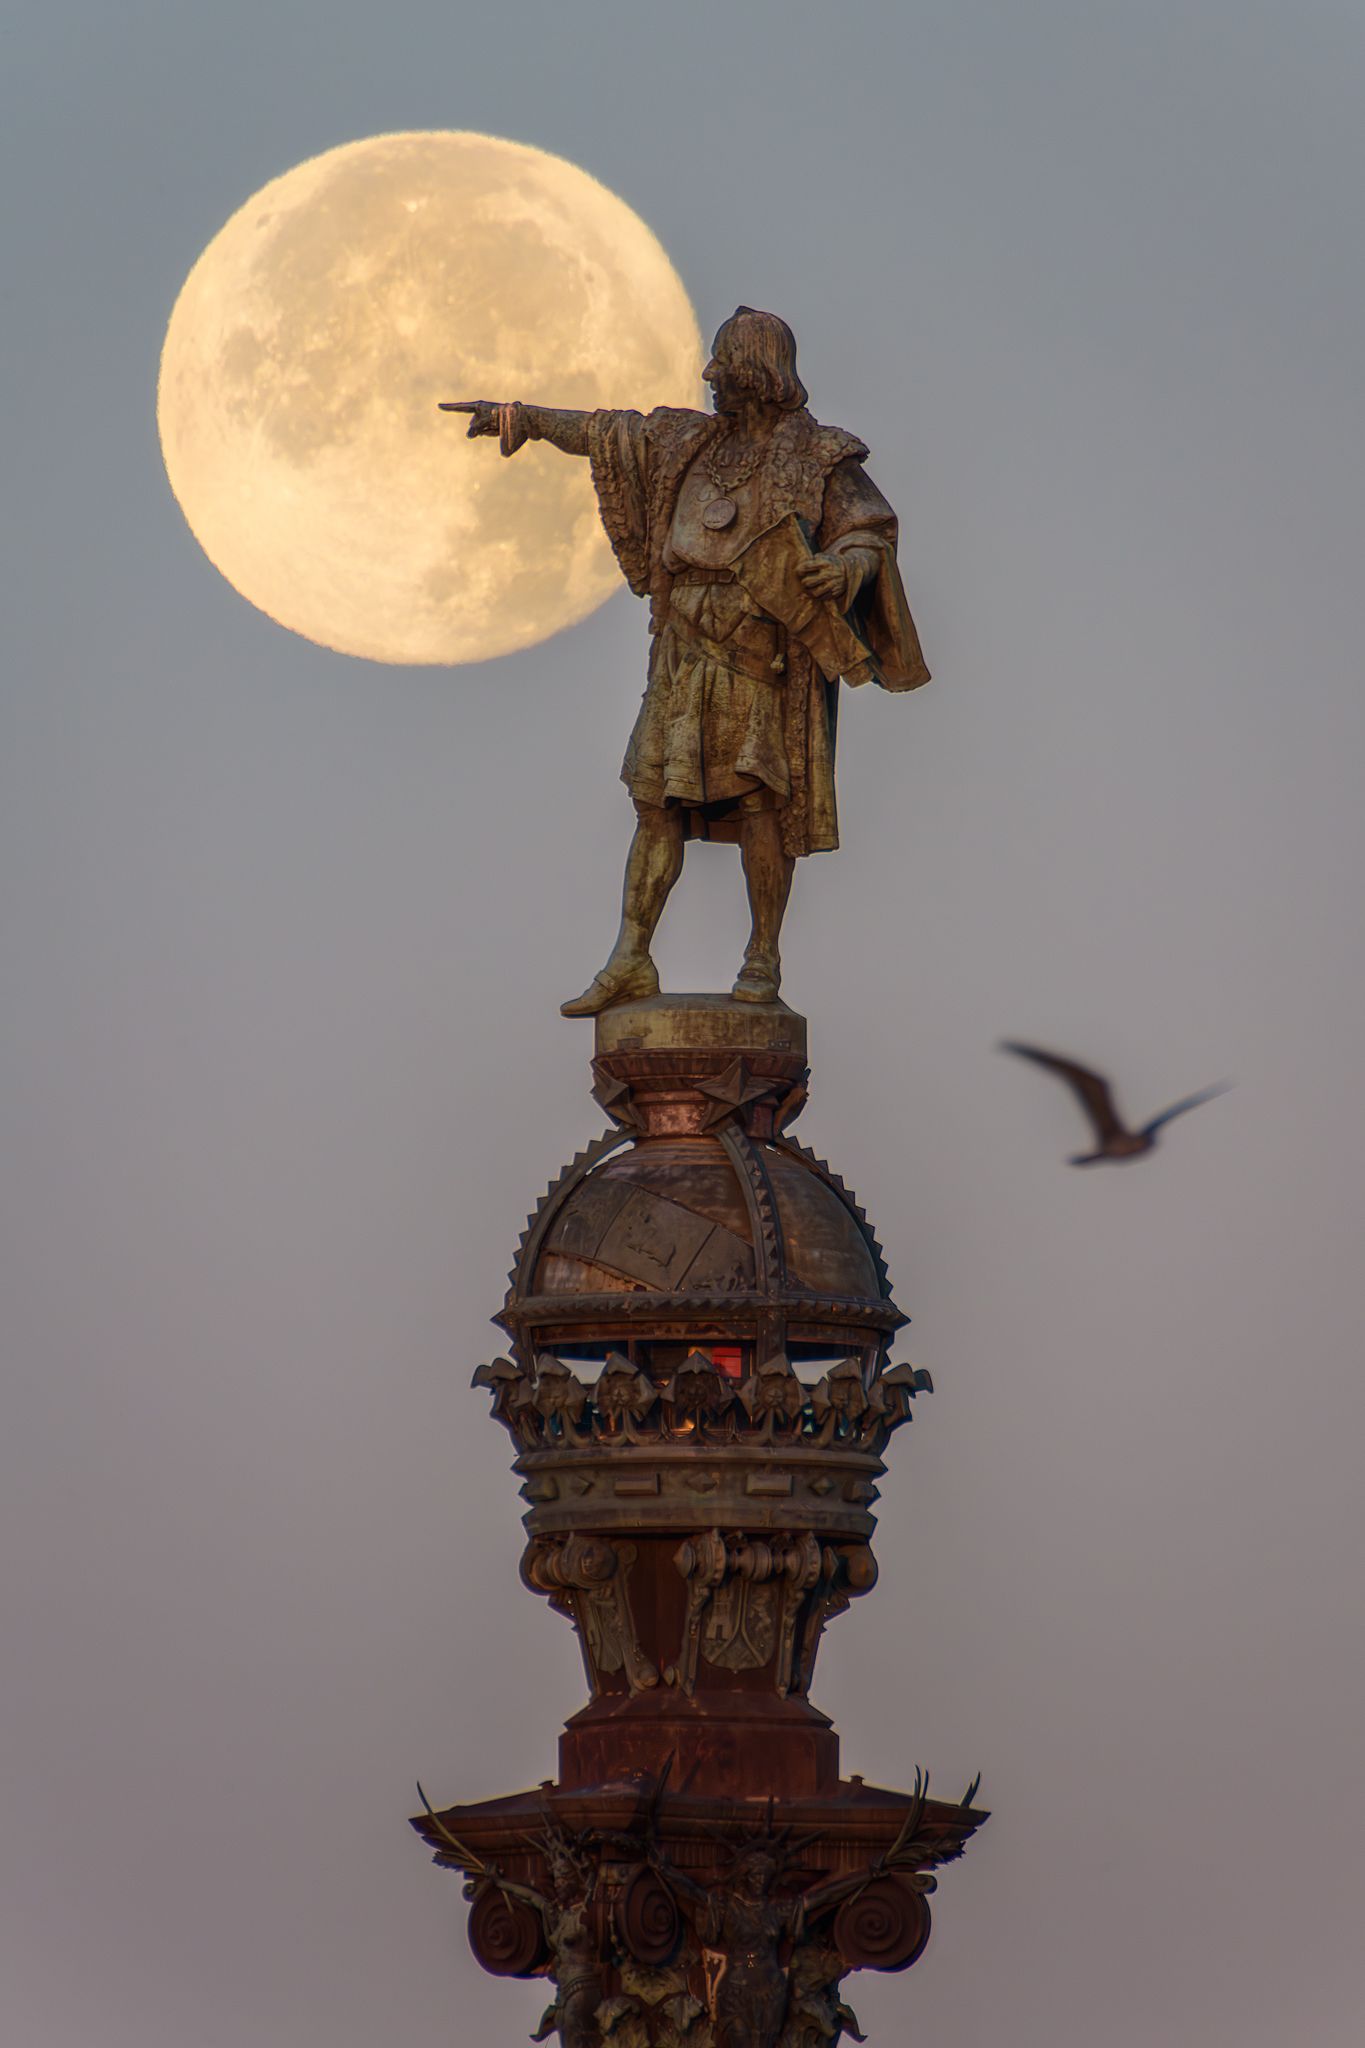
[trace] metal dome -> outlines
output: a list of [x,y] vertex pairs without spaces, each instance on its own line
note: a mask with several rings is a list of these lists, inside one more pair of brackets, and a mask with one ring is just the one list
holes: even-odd
[[905,1319],[894,1305],[882,1253],[862,1208],[829,1167],[785,1132],[804,1100],[804,1025],[789,1012],[780,1012],[788,1042],[740,1048],[608,1043],[594,1062],[597,1095],[618,1125],[573,1160],[548,1188],[520,1241],[500,1322],[529,1362],[545,1347],[593,1356],[643,1340],[702,1344],[712,1339],[811,1357],[880,1348]]

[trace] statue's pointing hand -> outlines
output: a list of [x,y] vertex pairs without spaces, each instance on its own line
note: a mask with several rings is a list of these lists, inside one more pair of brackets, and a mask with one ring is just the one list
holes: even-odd
[[471,415],[467,433],[469,438],[497,434],[499,430],[498,416],[501,408],[497,402],[479,400],[475,401],[439,401],[439,409],[456,413],[463,413]]
[[505,403],[482,400],[470,401],[438,401],[438,409],[471,415],[466,437],[498,436],[504,456],[514,454],[528,437],[523,409],[519,402]]

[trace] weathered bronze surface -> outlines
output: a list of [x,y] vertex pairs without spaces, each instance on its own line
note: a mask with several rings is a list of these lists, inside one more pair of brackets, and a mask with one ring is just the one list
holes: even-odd
[[825,1627],[876,1582],[874,1509],[888,1445],[931,1384],[927,1372],[891,1359],[902,1316],[870,1223],[838,1176],[790,1137],[807,1082],[805,1021],[783,1006],[704,996],[652,997],[608,1008],[597,1018],[592,1091],[614,1126],[563,1170],[527,1222],[500,1317],[511,1348],[473,1375],[509,1435],[526,1511],[522,1580],[576,1628],[590,1697],[561,1735],[558,1780],[533,1792],[421,1814],[413,1822],[442,1864],[465,1873],[473,1952],[493,1973],[552,1978],[556,1992],[537,2039],[556,2031],[565,2048],[825,2048],[858,2029],[840,1987],[853,1969],[906,1969],[928,1941],[934,1868],[957,1857],[985,1814],[962,1804],[869,1787],[841,1776],[837,1734],[809,1698]]
[[[527,1221],[499,1318],[510,1348],[473,1375],[509,1436],[526,1514],[522,1580],[576,1629],[589,1699],[562,1731],[556,1783],[414,1819],[440,1864],[464,1873],[473,1953],[493,1973],[552,1978],[555,1994],[536,2036],[571,2048],[830,2048],[859,2029],[841,1987],[851,1970],[909,1968],[929,1939],[933,1869],[956,1858],[986,1815],[962,1803],[869,1787],[841,1776],[838,1735],[809,1697],[825,1628],[876,1583],[875,1507],[890,1443],[931,1381],[892,1353],[904,1318],[869,1220],[839,1176],[792,1136],[808,1084],[806,1021],[780,1002],[780,931],[797,858],[837,846],[833,746],[839,681],[909,691],[929,679],[896,565],[896,516],[866,474],[864,443],[811,417],[785,323],[743,306],[720,328],[706,373],[716,410],[568,412],[519,402],[451,401],[509,457],[532,438],[588,460],[604,525],[630,588],[651,603],[648,686],[621,770],[637,811],[615,947],[565,1015],[596,1017],[592,1093],[609,1126],[558,1174]],[[650,943],[691,837],[739,843],[751,914],[750,938],[731,995],[661,995]]]
[[813,419],[797,369],[794,337],[777,316],[742,306],[718,331],[704,376],[714,395],[712,415],[676,408],[579,412],[516,402],[444,401],[441,409],[470,414],[469,436],[497,436],[504,456],[537,439],[589,461],[604,525],[630,588],[650,602],[651,651],[646,693],[621,769],[636,808],[636,829],[627,861],[619,933],[608,960],[582,995],[563,1005],[566,1015],[590,1015],[658,992],[650,945],[690,837],[739,842],[752,926],[733,996],[746,1003],[772,1005],[780,990],[780,933],[796,857],[838,846],[834,766],[838,682],[909,691],[929,680],[896,563],[897,517],[863,468],[869,450],[856,436]]

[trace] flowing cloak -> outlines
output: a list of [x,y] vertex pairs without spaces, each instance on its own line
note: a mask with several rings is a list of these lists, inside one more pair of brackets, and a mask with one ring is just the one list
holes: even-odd
[[[872,651],[874,679],[888,691],[910,690],[930,680],[896,563],[897,519],[863,468],[868,448],[848,432],[819,424],[802,408],[785,414],[775,430],[761,477],[760,526],[767,527],[793,512],[818,553],[867,552],[877,564],[855,595],[847,620]],[[660,407],[647,415],[627,410],[600,410],[587,415],[587,440],[593,485],[608,538],[631,591],[650,600],[653,647],[644,714],[657,679],[661,639],[669,620],[674,577],[664,559],[681,484],[693,460],[726,425],[719,416]],[[837,678],[825,678],[804,648],[789,641],[782,684],[782,726],[788,785],[780,803],[784,848],[795,856],[838,845],[834,778]],[[718,838],[738,836],[733,820],[705,822],[692,810],[687,827]],[[630,752],[622,776],[635,789]]]

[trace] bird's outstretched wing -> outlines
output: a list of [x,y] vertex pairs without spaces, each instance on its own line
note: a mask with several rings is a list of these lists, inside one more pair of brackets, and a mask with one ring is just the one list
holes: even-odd
[[1098,1144],[1103,1148],[1114,1138],[1126,1134],[1125,1127],[1116,1113],[1109,1082],[1104,1076],[1066,1057],[1023,1043],[1004,1041],[999,1048],[1045,1067],[1069,1084],[1076,1094],[1095,1131]]
[[1162,1126],[1178,1116],[1208,1100],[1229,1090],[1233,1084],[1227,1081],[1212,1085],[1176,1102],[1147,1123],[1139,1134],[1149,1138]]

